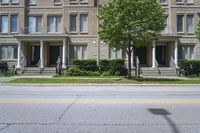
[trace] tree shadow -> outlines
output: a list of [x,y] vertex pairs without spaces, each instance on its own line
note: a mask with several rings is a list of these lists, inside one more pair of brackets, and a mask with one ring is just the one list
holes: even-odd
[[148,109],[149,112],[154,115],[160,115],[161,116],[166,120],[170,127],[173,133],[181,133],[178,128],[177,128],[175,123],[168,117],[170,114],[171,113],[166,110],[161,108],[156,108],[154,109]]

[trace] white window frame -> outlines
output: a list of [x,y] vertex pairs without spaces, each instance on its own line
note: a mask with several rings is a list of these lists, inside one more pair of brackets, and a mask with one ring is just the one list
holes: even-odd
[[[8,15],[2,15],[1,17],[1,33],[8,33],[9,26],[8,21],[9,21],[8,18],[9,20]],[[7,17],[6,27],[3,28],[7,28],[6,31],[2,31],[3,27],[2,29],[3,25],[3,18],[2,20],[3,17]]]
[[[88,33],[89,29],[89,17],[88,13],[81,13],[80,16],[80,33]],[[81,16],[83,16],[83,15],[87,16],[87,30],[85,31],[82,30],[82,25]]]
[[183,4],[184,2],[185,1],[181,0],[181,2],[177,2],[177,0],[176,0],[176,4]]
[[[55,16],[49,15],[47,18],[47,32],[50,33],[62,33],[62,16],[60,15]],[[50,31],[50,26],[49,22],[48,24],[49,20],[48,21],[49,17],[53,17],[53,22],[54,20],[53,24],[54,26],[53,31]],[[60,17],[61,20],[61,24],[60,22],[61,26],[60,31],[57,31],[57,18]]]
[[[30,26],[29,24],[29,30],[28,28],[28,30],[30,34],[38,33],[42,33],[42,27],[43,21],[42,16],[30,16],[29,15],[29,19],[31,18],[30,17],[32,17],[34,20],[34,25],[33,30],[31,33]],[[37,31],[37,22],[39,17],[41,18],[41,31]],[[29,20],[28,21],[28,23],[31,23],[29,22],[31,20]]]
[[[13,45],[15,44],[11,45],[0,45],[0,59],[3,60],[17,60],[17,51],[18,53],[17,49],[17,45]],[[3,52],[6,52],[6,54],[4,58],[2,56],[2,52],[3,54],[2,49],[4,48],[7,50]],[[12,51],[10,52],[12,52],[12,56],[10,55],[11,56],[9,59],[8,53],[10,47]]]
[[[13,33],[18,33],[18,15],[11,15],[10,18],[10,32]],[[17,23],[16,25],[17,27],[16,26],[17,30],[16,31],[12,31],[12,18],[13,16],[17,16]]]
[[[184,60],[193,60],[194,58],[194,54],[195,46],[190,44],[185,44],[180,46],[181,50],[181,59]],[[182,51],[183,49],[181,48],[185,47],[186,51]],[[191,53],[192,50],[193,53]],[[187,58],[186,55],[185,54],[187,54]]]
[[168,4],[168,0],[165,0],[165,2],[162,2],[160,1],[161,6],[162,5],[167,5]]
[[90,1],[88,0],[80,0],[80,3],[82,4],[86,4]]
[[[75,14],[70,14],[70,20],[69,18],[70,22],[70,28],[69,26],[70,32],[75,33],[77,33],[77,16],[79,15]],[[72,30],[72,21],[71,17],[74,16],[76,17],[75,21],[76,19],[75,24],[75,30],[76,31]]]
[[11,0],[11,4],[19,4],[19,0],[13,1],[15,0]]
[[61,0],[58,1],[60,2],[58,2],[55,0],[54,1],[54,5],[62,5]]
[[[194,4],[194,0],[186,0],[186,3],[189,4]],[[190,1],[191,1],[191,2],[190,3]]]
[[[77,44],[69,46],[71,47],[70,51],[73,50],[73,53],[70,53],[70,58],[73,60],[78,60],[76,59],[80,60],[87,59],[88,53],[88,46],[85,44],[81,44],[79,45]],[[78,58],[77,51],[78,46],[80,48],[81,54],[81,58]],[[82,48],[85,47],[86,49],[85,54],[83,52],[84,49]],[[83,55],[85,55],[85,56],[84,58]]]
[[[194,33],[194,15],[190,14],[192,15],[188,14],[186,18],[186,22],[187,26],[186,25],[187,31],[187,33]],[[188,28],[188,16],[192,16],[192,31],[189,31]]]
[[[122,53],[123,55],[122,50],[117,50],[114,48],[109,48],[109,59],[121,59],[122,57]],[[113,56],[114,54],[114,58]]]
[[[185,31],[185,27],[184,29],[185,24],[184,20],[185,16],[182,14],[177,14],[176,17],[176,22],[177,24],[176,25],[177,33],[184,33]],[[182,31],[178,31],[178,16],[182,16]]]
[[[37,1],[38,0],[29,0],[29,5],[36,5]],[[33,3],[33,1],[34,1],[34,2]]]
[[3,5],[4,4],[9,4],[9,0],[1,0],[1,4]]

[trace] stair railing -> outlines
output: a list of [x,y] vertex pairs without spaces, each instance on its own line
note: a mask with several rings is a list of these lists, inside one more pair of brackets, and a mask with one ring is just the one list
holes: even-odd
[[136,77],[140,77],[141,72],[140,63],[138,56],[136,56]]
[[174,71],[177,75],[177,64],[176,64],[174,59],[171,55],[170,66]]
[[155,60],[155,69],[158,74],[160,74],[159,65],[156,59]]
[[41,60],[39,59],[38,63],[36,65],[38,68],[38,72],[41,73],[42,71],[41,64]]
[[21,63],[20,61],[21,69],[21,73],[23,73],[26,69],[27,64],[26,57],[23,55],[21,58]]

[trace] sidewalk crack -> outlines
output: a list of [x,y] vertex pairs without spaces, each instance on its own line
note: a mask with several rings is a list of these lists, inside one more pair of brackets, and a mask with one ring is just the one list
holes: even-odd
[[11,124],[8,124],[2,128],[0,128],[0,132],[9,127]]

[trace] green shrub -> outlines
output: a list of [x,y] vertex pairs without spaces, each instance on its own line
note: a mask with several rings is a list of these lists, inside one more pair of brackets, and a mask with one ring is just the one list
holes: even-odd
[[110,64],[109,62],[110,66],[110,70],[112,75],[115,75],[115,71],[116,72],[120,73],[120,76],[122,74],[122,70],[124,70],[125,64],[125,60],[123,59],[113,59],[115,60],[110,60]]
[[[184,69],[186,73],[186,75],[190,75],[197,74],[195,75],[199,76],[200,70],[200,60],[185,60],[181,62],[181,69]],[[192,65],[192,69],[191,71],[191,67]]]
[[108,60],[100,60],[99,65],[99,70],[102,72],[111,70],[110,69],[110,61]]
[[87,76],[87,71],[84,71],[76,67],[71,67],[67,70],[66,71],[66,76]]
[[87,75],[90,76],[100,76],[102,74],[100,72],[96,71],[87,71]]
[[8,69],[8,65],[7,62],[3,61],[0,61],[0,76],[5,76],[10,75],[10,73]]
[[110,71],[104,71],[101,76],[111,76],[111,75]]
[[75,60],[73,63],[73,65],[82,70],[89,71],[97,71],[98,69],[97,65],[97,61],[92,59],[87,59],[89,60]]

